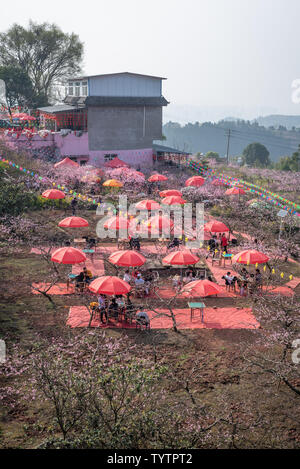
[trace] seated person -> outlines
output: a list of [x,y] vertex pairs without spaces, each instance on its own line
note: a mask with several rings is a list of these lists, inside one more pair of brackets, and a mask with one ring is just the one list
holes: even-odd
[[86,243],[87,249],[95,249],[96,245],[96,240],[93,238],[87,238]]
[[244,267],[243,267],[240,273],[241,276],[243,280],[247,280],[249,278],[249,274],[246,268]]
[[151,325],[150,324],[150,319],[146,311],[141,311],[136,314],[137,321],[141,322],[147,326]]
[[136,280],[135,281],[135,285],[138,287],[144,287],[144,290],[147,295],[149,294],[149,289],[145,284],[145,282],[140,273],[137,276]]
[[116,300],[116,298],[112,298],[110,305],[109,304],[108,312],[110,316],[117,317],[119,312],[119,306]]
[[125,303],[123,298],[122,295],[116,295],[116,301],[119,307],[119,309],[124,309],[125,307]]
[[255,287],[255,278],[254,274],[250,274],[249,284],[248,285],[249,293],[250,295],[254,293]]
[[262,275],[259,269],[256,269],[255,277],[255,281],[258,286],[261,286],[262,284]]
[[84,278],[84,282],[87,284],[89,284],[90,283],[93,276],[92,272],[85,267],[83,269]]
[[135,268],[132,273],[133,278],[135,279],[139,276],[137,275],[141,275],[141,272],[137,269]]
[[169,249],[173,248],[174,247],[178,247],[180,244],[180,242],[178,238],[174,237],[173,240],[174,241],[171,241],[167,247]]
[[130,276],[130,271],[128,270],[126,270],[124,276],[123,275],[123,280],[128,283],[130,283],[132,279],[131,274]]
[[175,274],[172,280],[173,289],[174,288],[176,290],[180,289],[181,285],[182,281],[181,283],[181,278],[179,274]]
[[84,285],[85,281],[85,275],[83,271],[82,271],[74,278],[75,286],[76,288],[80,288],[79,287]]
[[100,319],[103,324],[104,320],[103,322],[103,316],[105,316],[106,322],[108,321],[108,317],[106,309],[106,302],[104,296],[100,294],[98,298],[98,306],[100,313]]

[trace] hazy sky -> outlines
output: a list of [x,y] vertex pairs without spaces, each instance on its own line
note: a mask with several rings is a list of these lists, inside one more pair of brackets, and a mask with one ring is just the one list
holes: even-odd
[[300,0],[98,0],[90,0],[65,2],[56,0],[50,2],[15,0],[2,9],[0,17],[0,30],[4,31],[14,22],[26,25],[29,20],[55,22],[65,31],[77,33],[85,45],[84,71],[88,74],[95,74],[126,71],[164,76],[169,79],[163,83],[163,94],[172,103],[165,114],[171,118],[177,116],[182,120],[203,121],[206,116],[211,119],[233,115],[252,118],[258,114],[279,113],[300,114],[300,105],[292,102],[292,81],[300,77],[299,26]]

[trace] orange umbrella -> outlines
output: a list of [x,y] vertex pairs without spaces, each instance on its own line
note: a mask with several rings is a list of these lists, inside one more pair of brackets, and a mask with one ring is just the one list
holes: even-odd
[[53,199],[61,199],[65,198],[65,193],[57,189],[49,189],[51,190],[47,190],[42,193],[42,197],[44,198]]
[[126,282],[119,278],[114,276],[103,276],[96,279],[89,285],[89,289],[94,293],[110,295],[118,295],[127,294],[131,290],[131,286]]
[[176,196],[182,197],[182,193],[178,190],[174,190],[170,189],[171,190],[166,190],[159,193],[160,197],[165,198],[163,197]]
[[225,194],[228,195],[236,195],[245,194],[246,192],[245,193],[244,189],[236,187],[232,187],[232,188],[226,190]]
[[86,256],[81,250],[71,247],[64,247],[58,249],[52,254],[51,259],[54,262],[62,264],[78,264],[83,262],[86,261]]
[[171,253],[164,258],[163,258],[162,262],[166,264],[177,265],[189,265],[196,264],[199,260],[199,258],[191,253],[189,250],[185,250],[181,251],[176,251]]
[[188,187],[192,186],[194,187],[198,187],[202,186],[205,182],[205,179],[203,177],[199,176],[195,176],[190,178],[185,182],[185,186]]
[[146,261],[146,258],[141,254],[135,251],[129,250],[122,250],[114,253],[110,255],[109,260],[112,264],[120,266],[130,267],[134,267],[143,265]]
[[214,220],[209,222],[204,225],[204,231],[214,233],[219,232],[223,233],[224,232],[229,232],[229,228],[222,222]]
[[111,179],[106,181],[103,183],[103,186],[110,187],[123,187],[123,183],[115,179]]
[[154,182],[165,181],[169,179],[165,176],[160,174],[155,174],[151,176],[148,179],[149,182]]
[[186,200],[182,199],[182,197],[178,196],[169,196],[162,199],[162,203],[166,205],[173,205],[178,204],[182,205],[186,203]]
[[233,256],[232,261],[233,263],[250,264],[252,265],[257,264],[261,264],[265,263],[269,261],[269,257],[264,254],[264,253],[254,250],[245,250]]
[[70,227],[74,228],[81,227],[85,227],[89,226],[89,225],[88,221],[80,217],[70,216],[72,217],[68,217],[60,221],[58,225],[60,227]]
[[129,224],[129,222],[127,218],[119,216],[113,216],[104,223],[104,227],[105,229],[120,230],[125,230],[128,228]]
[[216,294],[223,292],[222,291],[221,287],[215,283],[210,281],[206,279],[202,279],[204,280],[199,280],[191,282],[184,286],[182,289],[183,292],[188,292],[195,296],[197,295],[201,297],[204,297]]
[[65,166],[79,167],[79,164],[76,162],[67,157],[68,158],[66,158],[55,164],[54,165],[55,168],[59,168]]
[[142,210],[158,210],[161,208],[158,202],[148,199],[146,199],[139,202],[135,205],[137,209]]

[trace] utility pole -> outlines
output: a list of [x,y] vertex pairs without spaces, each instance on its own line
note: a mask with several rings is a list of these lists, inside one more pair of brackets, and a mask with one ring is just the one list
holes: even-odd
[[231,129],[228,129],[227,136],[228,137],[227,144],[227,154],[226,152],[227,165],[229,165],[229,153],[230,141],[231,133]]

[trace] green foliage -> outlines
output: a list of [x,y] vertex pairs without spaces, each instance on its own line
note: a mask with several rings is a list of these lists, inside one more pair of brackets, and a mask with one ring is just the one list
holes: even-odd
[[205,158],[208,159],[215,159],[216,161],[220,161],[221,159],[219,153],[212,151],[210,151],[206,153]]
[[249,166],[260,167],[267,167],[270,163],[269,154],[270,156],[270,154],[266,147],[260,143],[256,142],[250,144],[244,149],[243,154],[245,161]]
[[30,77],[35,94],[39,97],[39,105],[46,104],[51,100],[51,94],[55,85],[64,80],[69,76],[79,72],[83,53],[83,45],[75,33],[67,34],[54,24],[45,23],[39,24],[30,21],[28,28],[15,24],[7,31],[0,34],[0,64],[4,66],[9,66],[20,67]]
[[299,145],[299,149],[296,153],[295,151],[292,156],[288,156],[282,157],[276,165],[276,169],[287,171],[299,172],[300,171],[299,162],[299,155],[300,147]]
[[3,104],[8,106],[9,109],[17,106],[26,107],[33,106],[35,101],[34,92],[31,81],[27,73],[21,67],[17,66],[7,65],[9,66],[0,66],[0,77],[5,83],[5,101]]

